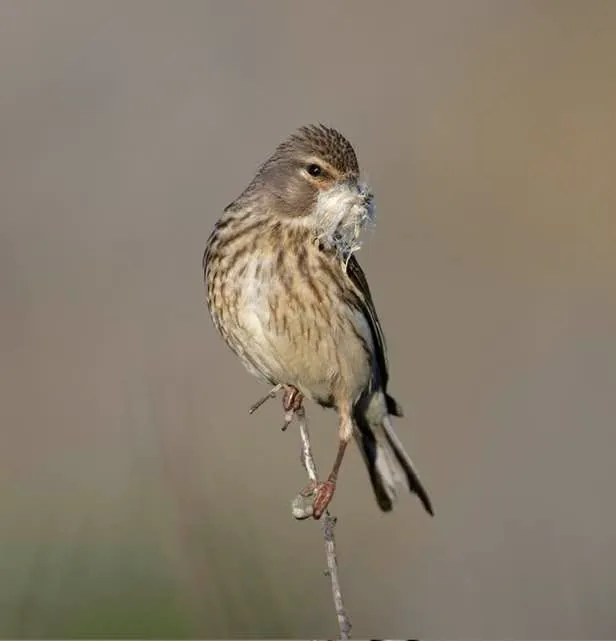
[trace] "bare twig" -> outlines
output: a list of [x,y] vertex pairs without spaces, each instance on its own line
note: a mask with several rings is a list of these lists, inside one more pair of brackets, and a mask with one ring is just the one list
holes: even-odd
[[[341,640],[350,639],[351,623],[345,608],[339,578],[338,566],[334,532],[337,520],[326,510],[323,516],[322,525],[328,570],[324,573],[329,576]],[[308,474],[311,483],[314,487],[312,492],[302,492],[294,500],[292,504],[293,515],[298,519],[305,519],[313,515],[312,500],[318,484],[318,475],[312,452],[306,416],[304,407],[300,404],[299,408],[291,410],[291,415],[285,418],[284,430],[294,417],[299,425],[302,448],[301,453],[301,461]],[[258,409],[269,399],[274,397],[283,386],[278,384],[250,408],[249,413],[252,414]]]
[[[350,639],[351,624],[344,605],[342,591],[340,585],[334,531],[337,519],[331,515],[327,510],[323,516],[322,527],[328,568],[327,573],[330,579],[333,598],[339,627],[340,639]],[[302,445],[302,462],[310,479],[315,485],[318,481],[317,472],[312,452],[305,411],[303,407],[296,411],[296,416],[298,420]],[[304,518],[310,514],[305,513],[301,516],[297,512],[297,505],[294,501],[294,515]]]
[[281,390],[283,386],[280,383],[271,389],[265,396],[261,398],[251,406],[249,410],[249,414],[253,414],[268,400],[275,397],[277,392]]
[[311,481],[316,484],[318,481],[317,471],[312,452],[305,410],[302,406],[296,413],[298,419],[300,430],[300,434],[302,445],[302,462],[306,470]]

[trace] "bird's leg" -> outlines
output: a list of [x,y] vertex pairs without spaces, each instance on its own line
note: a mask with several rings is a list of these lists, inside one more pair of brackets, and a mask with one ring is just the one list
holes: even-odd
[[316,492],[313,501],[313,517],[318,520],[326,510],[334,495],[338,475],[344,456],[347,447],[353,432],[353,424],[350,415],[341,416],[339,431],[339,444],[335,460],[331,471],[327,480],[316,485]]
[[283,408],[285,412],[284,419],[284,423],[282,427],[282,431],[286,430],[293,420],[296,414],[303,412],[303,396],[294,386],[285,386],[285,389],[282,401]]

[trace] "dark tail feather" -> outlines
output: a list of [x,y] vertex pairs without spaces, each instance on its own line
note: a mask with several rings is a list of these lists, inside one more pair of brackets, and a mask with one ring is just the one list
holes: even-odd
[[358,445],[366,466],[377,503],[380,509],[385,512],[390,512],[393,508],[395,497],[395,479],[391,474],[386,475],[381,472],[382,464],[377,466],[377,455],[382,456],[379,452],[380,448],[378,444],[374,433],[368,424],[364,415],[358,413],[356,416],[356,427],[355,439]]
[[[416,494],[427,512],[433,516],[433,509],[431,501],[421,481],[413,463],[393,429],[389,416],[385,417],[381,425],[371,426],[363,412],[355,412],[355,420],[357,428],[355,436],[368,470],[373,490],[380,509],[387,512],[392,510],[397,497],[397,486],[402,484],[407,486],[412,493]],[[399,407],[391,397],[387,397],[388,407],[391,399],[397,408]]]
[[383,429],[387,440],[393,451],[395,456],[403,471],[410,491],[416,494],[420,500],[425,510],[432,516],[434,516],[434,512],[431,500],[410,457],[404,448],[393,428],[390,418],[386,416],[383,421]]
[[386,404],[388,413],[393,416],[400,418],[404,416],[403,410],[396,400],[388,394],[386,394]]

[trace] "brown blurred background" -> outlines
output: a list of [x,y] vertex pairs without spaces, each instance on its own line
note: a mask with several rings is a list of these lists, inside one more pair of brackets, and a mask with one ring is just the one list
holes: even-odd
[[[96,2],[12,0],[0,3],[0,355],[0,502],[0,636],[331,637],[336,631],[318,524],[293,521],[288,503],[305,481],[295,432],[281,433],[278,401],[249,419],[246,409],[266,388],[247,374],[212,329],[204,302],[200,259],[212,224],[278,142],[297,126],[323,120],[350,137],[378,199],[378,226],[359,255],[371,282],[391,351],[392,391],[408,413],[397,425],[433,496],[437,516],[430,521],[416,500],[405,496],[391,516],[378,513],[357,451],[346,462],[335,503],[342,579],[356,637],[613,638],[616,634],[615,394],[616,380],[616,38],[616,4],[610,0],[321,2],[100,0]],[[317,462],[328,467],[334,455],[334,415],[310,409]]]

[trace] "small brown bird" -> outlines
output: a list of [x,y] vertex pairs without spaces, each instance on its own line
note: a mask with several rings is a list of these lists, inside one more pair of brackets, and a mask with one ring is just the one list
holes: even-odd
[[402,416],[402,409],[387,392],[388,368],[385,340],[365,276],[355,257],[360,230],[374,219],[373,195],[360,180],[357,158],[352,146],[338,131],[321,125],[302,127],[279,145],[242,194],[225,209],[209,238],[203,259],[208,306],[215,327],[250,372],[285,391],[283,405],[288,412],[300,408],[304,397],[337,411],[339,418],[339,447],[329,478],[306,490],[313,492],[313,517],[319,519],[331,501],[347,444],[353,435],[363,455],[378,505],[384,511],[392,510],[398,484],[404,484],[418,496],[428,513],[433,514],[431,502],[410,459],[393,428],[390,416]]

